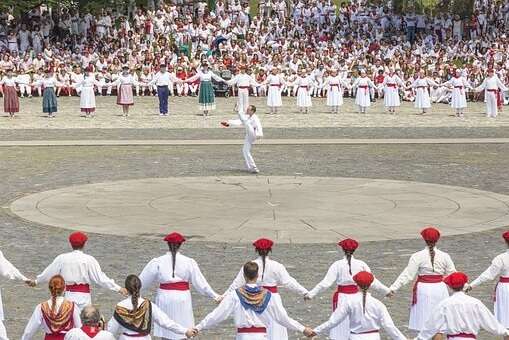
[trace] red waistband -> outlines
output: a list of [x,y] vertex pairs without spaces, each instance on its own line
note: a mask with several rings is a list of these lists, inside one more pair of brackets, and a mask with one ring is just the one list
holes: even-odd
[[251,87],[247,86],[239,86],[239,89],[248,89]]
[[504,283],[509,283],[509,277],[500,277],[499,280],[499,282]]
[[66,285],[66,291],[71,292],[90,293],[90,288],[89,284],[74,284],[72,285]]
[[252,326],[254,327],[247,327],[239,328],[237,329],[237,333],[266,333],[267,331],[265,327],[256,327]]
[[330,84],[331,87],[339,87],[339,84]]
[[369,87],[366,85],[362,85],[364,86],[359,86],[359,88],[367,89]]
[[150,334],[135,333],[131,334],[127,333],[123,333],[124,336],[131,337],[146,337],[148,335]]
[[263,288],[264,288],[272,293],[278,293],[278,287],[276,286],[263,286]]
[[487,89],[488,92],[497,92],[500,90],[496,89]]
[[307,90],[308,86],[300,86],[300,88],[306,88]]
[[454,88],[464,89],[463,88],[463,86],[454,86]]
[[189,290],[189,283],[187,282],[182,281],[182,282],[165,283],[161,283],[159,288],[163,290],[170,290],[185,291]]
[[357,285],[338,285],[337,288],[337,292],[345,294],[354,294],[358,292],[359,290]]
[[477,338],[476,335],[467,333],[459,333],[457,334],[447,335],[448,340],[450,338],[460,337],[465,338],[475,339]]
[[368,334],[379,333],[379,330],[370,330],[372,331],[367,331],[358,333],[354,332],[350,332],[353,334],[359,335],[364,334]]
[[443,276],[441,275],[419,275],[417,279],[417,282],[426,283],[439,283],[443,282]]
[[65,336],[65,333],[55,333],[51,334],[45,334],[44,340],[64,340]]
[[270,84],[270,86],[280,87],[282,85],[280,84]]
[[389,87],[391,87],[396,88],[397,86],[397,84],[396,84],[391,83],[386,85]]

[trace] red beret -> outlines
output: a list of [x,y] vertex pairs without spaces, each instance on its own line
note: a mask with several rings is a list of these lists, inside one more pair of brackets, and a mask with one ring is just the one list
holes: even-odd
[[354,251],[358,248],[359,244],[356,240],[350,239],[346,239],[339,242],[338,243],[339,246],[345,251]]
[[468,276],[465,274],[461,272],[455,272],[446,277],[445,277],[443,281],[449,286],[452,288],[463,288],[463,287],[468,281]]
[[509,231],[505,231],[507,232],[503,233],[503,235],[502,235],[505,240],[509,242]]
[[364,287],[368,287],[372,284],[374,280],[374,276],[370,272],[362,271],[353,276],[353,280],[355,281],[358,286]]
[[257,249],[262,250],[271,250],[274,243],[272,240],[264,238],[262,238],[253,242],[253,246]]
[[169,234],[163,239],[168,243],[179,244],[180,244],[186,241],[186,239],[180,233],[174,232]]
[[433,227],[427,227],[421,231],[421,235],[424,240],[428,242],[437,242],[440,238],[440,234],[439,230]]
[[72,247],[83,247],[87,241],[88,239],[87,235],[81,232],[72,232],[69,237],[69,241]]

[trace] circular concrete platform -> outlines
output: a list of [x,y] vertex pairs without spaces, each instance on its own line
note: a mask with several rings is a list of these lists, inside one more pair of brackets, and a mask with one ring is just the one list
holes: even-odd
[[468,233],[509,225],[509,196],[467,188],[412,182],[353,178],[299,177],[232,176],[228,177],[184,177],[143,179],[75,186],[33,194],[19,199],[11,204],[12,212],[27,220],[51,226],[101,233],[145,237],[158,237],[176,229],[195,240],[238,242],[249,242],[261,235],[285,243],[330,243],[349,236],[364,241],[415,238],[422,227],[430,224],[437,225],[445,235]]

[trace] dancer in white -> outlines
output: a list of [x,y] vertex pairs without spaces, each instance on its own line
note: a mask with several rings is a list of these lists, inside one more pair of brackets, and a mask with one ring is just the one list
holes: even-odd
[[387,109],[389,113],[394,114],[397,106],[398,108],[401,104],[399,93],[399,88],[403,88],[405,87],[404,83],[400,77],[396,74],[392,68],[384,78],[384,80],[380,87],[384,92],[384,104]]
[[[298,293],[303,296],[309,292],[301,285],[289,274],[284,265],[269,258],[268,254],[272,251],[273,241],[265,238],[261,238],[252,243],[259,256],[253,262],[257,264],[259,269],[257,285],[266,289],[272,293],[272,299],[279,305],[283,306],[279,292],[279,287],[286,287]],[[268,325],[267,334],[267,340],[287,340],[288,336],[287,329],[278,323],[272,323]],[[225,296],[246,284],[242,267],[237,276],[223,296]]]
[[[498,282],[495,289],[494,313],[496,318],[504,327],[509,328],[509,249],[494,258],[490,266],[469,285],[466,285],[467,292],[474,288],[475,288],[488,281],[494,280],[498,278]],[[502,235],[508,248],[509,248],[509,230]]]
[[297,87],[297,105],[300,113],[309,113],[309,109],[312,105],[311,94],[311,88],[314,84],[314,79],[310,76],[305,74],[305,70],[301,69],[298,75],[293,84]]
[[478,92],[485,90],[486,111],[486,115],[490,118],[494,118],[498,116],[498,107],[501,102],[501,91],[507,91],[508,89],[501,81],[495,73],[493,69],[488,69],[488,75],[480,86],[474,90]]
[[[0,250],[0,276],[7,278],[11,280],[18,280],[23,281],[28,284],[32,282],[24,276],[13,264],[6,259]],[[6,329],[3,322],[4,320],[4,314],[2,298],[0,293],[0,340],[8,340]]]
[[509,339],[509,330],[499,323],[494,316],[480,300],[466,295],[463,291],[465,285],[468,281],[468,276],[460,272],[456,272],[444,278],[444,282],[453,290],[453,294],[434,306],[428,315],[427,320],[424,327],[415,340],[427,340],[432,339],[435,334],[439,332],[443,334],[449,339],[459,340],[464,339],[476,339],[481,328],[497,336],[504,336],[505,340]]
[[256,165],[251,153],[251,150],[256,140],[263,137],[263,129],[260,121],[256,114],[256,108],[254,105],[250,105],[247,109],[247,111],[245,114],[238,110],[238,115],[239,119],[225,121],[220,124],[225,127],[236,126],[244,126],[246,131],[244,143],[243,148],[243,154],[247,171],[253,173],[259,173],[259,170]]
[[282,106],[282,100],[281,95],[282,89],[285,84],[283,77],[279,74],[279,70],[277,67],[273,67],[270,73],[266,79],[265,83],[268,87],[267,101],[267,105],[270,110],[269,114],[276,114],[278,109],[278,108]]
[[331,316],[329,320],[314,329],[315,333],[322,334],[347,321],[348,332],[343,339],[358,340],[381,340],[379,330],[382,328],[386,331],[391,339],[398,340],[408,340],[395,325],[385,305],[380,301],[371,296],[368,292],[368,290],[374,281],[374,277],[370,272],[362,271],[353,276],[353,280],[360,291],[347,300],[341,303]]
[[366,74],[366,70],[362,69],[360,72],[360,76],[356,79],[352,87],[356,92],[355,104],[359,107],[359,113],[366,113],[367,108],[371,106],[371,90],[377,87],[376,86]]
[[[337,307],[347,301],[358,292],[358,287],[353,280],[353,276],[362,271],[370,272],[369,266],[364,262],[353,257],[353,254],[360,244],[352,239],[346,239],[339,242],[337,246],[341,247],[345,255],[343,259],[335,262],[331,265],[324,279],[313,288],[305,297],[306,300],[312,299],[322,291],[328,289],[332,284],[336,283],[337,289],[333,297],[332,304],[332,310],[335,311]],[[330,339],[339,340],[348,339],[350,335],[350,322],[347,316],[343,321],[332,327],[329,335]],[[374,279],[373,287],[384,295],[388,294],[390,290],[378,280]]]
[[456,117],[464,118],[464,111],[467,106],[466,93],[466,89],[472,89],[472,87],[465,77],[462,76],[460,70],[456,70],[455,76],[448,81],[443,84],[445,86],[450,88],[452,92],[451,102],[451,106],[455,111]]
[[426,320],[431,314],[434,307],[449,296],[447,288],[443,281],[444,276],[452,273],[456,271],[453,262],[448,254],[436,248],[436,244],[440,238],[440,233],[435,227],[428,227],[421,231],[422,238],[426,243],[426,248],[412,255],[407,266],[391,286],[391,295],[405,285],[417,278],[414,284],[413,291],[412,303],[410,311],[409,326],[410,330],[420,331],[424,329]]
[[411,85],[415,92],[415,101],[414,106],[421,111],[417,114],[425,114],[430,107],[431,109],[431,102],[429,92],[429,86],[441,86],[433,80],[429,78],[425,77],[424,73],[423,71],[419,71],[416,78]]
[[87,67],[83,80],[73,85],[80,94],[80,110],[85,113],[85,118],[93,117],[96,107],[95,94],[94,86],[100,85],[98,81],[95,78],[92,67]]
[[331,108],[331,113],[339,113],[340,108],[343,104],[343,94],[345,89],[349,87],[349,86],[341,77],[336,69],[330,70],[330,76],[326,80],[323,87],[327,89],[327,98],[326,105]]
[[[169,251],[164,255],[153,259],[144,268],[139,277],[142,283],[142,290],[146,290],[151,287],[152,283],[158,283],[158,288],[154,303],[171,319],[182,326],[188,329],[194,327],[194,315],[190,290],[190,286],[194,287],[199,293],[217,301],[220,301],[220,296],[212,289],[202,273],[198,265],[195,260],[181,254],[179,250],[185,239],[181,234],[175,232],[166,236],[164,240],[168,245]],[[154,326],[154,335],[164,339],[186,339],[185,335],[179,333],[175,333],[160,326],[156,323]]]
[[237,110],[244,113],[249,105],[249,91],[250,87],[254,86],[255,87],[259,86],[253,78],[253,77],[247,74],[245,65],[240,65],[240,73],[236,75],[230,80],[225,82],[229,85],[237,87],[238,91]]
[[199,333],[203,330],[212,328],[226,319],[233,314],[235,326],[237,330],[236,340],[267,340],[267,326],[276,322],[293,331],[298,331],[309,337],[316,335],[311,329],[290,318],[282,305],[277,303],[273,297],[271,292],[262,288],[257,285],[259,269],[258,265],[253,262],[247,262],[243,268],[243,274],[245,278],[245,285],[227,294],[216,309],[207,315],[195,328]]
[[149,300],[142,298],[140,294],[141,286],[141,280],[135,275],[129,275],[125,281],[125,286],[130,296],[116,305],[113,316],[108,323],[108,331],[119,338],[117,340],[129,340],[135,338],[142,340],[151,340],[150,334],[154,323],[176,334],[182,334],[189,338],[197,334],[191,329],[186,329],[172,320],[158,307]]
[[122,68],[122,72],[119,76],[111,85],[117,88],[117,105],[121,105],[123,110],[123,116],[128,118],[129,110],[129,106],[134,105],[133,90],[133,86],[139,86],[140,84],[130,72],[128,66],[124,65]]

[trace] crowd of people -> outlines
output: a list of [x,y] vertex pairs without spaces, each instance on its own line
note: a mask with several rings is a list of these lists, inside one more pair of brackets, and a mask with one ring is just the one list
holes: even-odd
[[[326,97],[332,112],[339,112],[343,95],[355,97],[360,112],[366,112],[367,105],[377,97],[389,97],[385,102],[388,112],[393,113],[401,100],[414,101],[416,107],[424,113],[429,110],[432,102],[450,103],[457,115],[461,116],[468,100],[492,101],[493,96],[499,109],[507,100],[509,38],[506,34],[509,23],[509,0],[476,0],[473,16],[466,18],[439,12],[433,15],[414,13],[411,9],[404,15],[394,14],[389,7],[371,5],[365,0],[344,1],[338,8],[332,0],[261,0],[254,16],[246,0],[217,0],[215,8],[209,9],[206,3],[180,0],[167,3],[149,1],[149,7],[129,6],[128,10],[102,9],[99,13],[81,12],[75,9],[52,10],[43,6],[35,8],[24,16],[15,17],[8,12],[0,13],[0,68],[6,112],[13,114],[19,110],[18,96],[43,96],[43,89],[51,88],[43,104],[44,111],[53,116],[57,107],[57,96],[82,95],[81,110],[90,114],[95,108],[95,95],[117,95],[126,115],[135,95],[157,95],[162,106],[161,115],[167,115],[167,95],[200,96],[200,108],[207,114],[214,109],[213,93],[202,91],[203,80],[215,80],[209,75],[203,78],[202,65],[206,62],[216,81],[230,80],[243,70],[251,79],[246,86],[231,82],[231,94],[265,96],[271,113],[277,113],[281,95],[296,96],[296,103],[301,112],[309,112],[313,97]],[[499,80],[496,92],[483,94],[481,90],[496,90],[481,86],[491,70]],[[163,64],[170,76],[160,83],[168,89],[158,89],[157,79]],[[490,117],[497,114],[490,103],[486,112]],[[458,76],[462,78],[460,86],[453,79]],[[455,92],[460,92],[462,98],[455,98]]]
[[[385,331],[391,339],[400,340],[408,339],[395,325],[386,306],[368,292],[374,290],[391,299],[401,287],[414,282],[408,327],[417,333],[416,340],[435,339],[476,339],[481,329],[509,340],[509,252],[501,253],[480,276],[470,283],[467,275],[457,271],[450,255],[437,247],[441,232],[431,225],[420,232],[426,248],[411,255],[407,266],[389,287],[375,278],[367,264],[353,256],[360,244],[354,239],[343,239],[337,244],[344,257],[332,264],[322,280],[309,291],[289,274],[284,265],[272,259],[271,253],[275,243],[270,239],[262,238],[252,242],[258,257],[244,265],[223,294],[218,294],[209,284],[195,260],[182,254],[181,249],[186,240],[182,234],[175,232],[168,234],[164,239],[168,246],[167,253],[150,261],[139,275],[128,275],[122,288],[102,271],[97,259],[83,252],[89,237],[81,232],[73,232],[68,239],[73,250],[58,256],[33,280],[27,278],[0,253],[0,274],[8,278],[21,280],[31,287],[48,283],[50,298],[36,306],[21,339],[30,340],[40,329],[46,334],[44,340],[103,340],[139,338],[149,340],[151,334],[164,339],[182,339],[195,337],[233,316],[238,340],[289,340],[288,330],[300,332],[310,338],[323,335],[335,340],[380,340],[380,330]],[[331,286],[338,286],[332,298],[332,313],[329,320],[314,328],[302,324],[289,316],[283,305],[278,289],[287,287],[308,302]],[[92,303],[91,288],[93,283],[125,296],[115,307],[112,318],[106,323]],[[473,288],[498,278],[495,294],[494,316],[482,302],[468,295]],[[199,323],[195,323],[190,288],[214,301],[219,305]],[[0,307],[0,339],[7,340],[7,333],[3,323],[3,309]],[[158,286],[154,301],[143,297],[153,286]],[[502,235],[509,248],[509,231]]]

